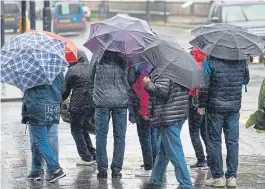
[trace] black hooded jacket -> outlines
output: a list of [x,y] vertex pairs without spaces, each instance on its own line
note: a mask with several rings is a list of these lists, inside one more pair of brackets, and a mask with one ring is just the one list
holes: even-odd
[[88,72],[89,68],[89,62],[84,52],[80,50],[78,50],[78,62],[74,64],[71,64],[67,72],[65,77],[66,81],[66,89],[63,95],[63,100],[66,100],[72,91],[69,108],[70,112],[76,112],[80,113],[84,112],[87,108],[91,108],[95,107],[95,105],[93,101],[93,82],[89,76]]

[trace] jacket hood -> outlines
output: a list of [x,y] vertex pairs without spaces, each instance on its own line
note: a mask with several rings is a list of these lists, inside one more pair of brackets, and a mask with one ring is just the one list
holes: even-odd
[[199,65],[202,66],[202,63],[207,56],[208,55],[196,48],[193,48],[191,52],[194,58]]
[[78,62],[72,63],[68,66],[71,67],[77,64],[78,63],[89,63],[89,61],[84,51],[79,49],[77,51],[77,56]]
[[79,49],[78,48],[77,56],[78,60],[78,64],[79,63],[89,62],[87,57],[84,51]]

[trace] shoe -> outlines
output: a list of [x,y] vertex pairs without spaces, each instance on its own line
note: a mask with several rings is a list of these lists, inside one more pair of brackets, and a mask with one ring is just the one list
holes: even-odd
[[53,174],[52,172],[49,179],[46,179],[47,182],[51,183],[56,181],[57,180],[62,178],[66,176],[66,175],[63,171],[61,168],[58,173],[54,172]]
[[226,183],[227,187],[232,188],[236,188],[237,187],[236,182],[236,178],[232,177],[230,177],[230,178],[226,180]]
[[151,177],[152,170],[146,170],[142,169],[139,173],[135,174],[135,177]]
[[211,178],[208,180],[206,180],[205,184],[206,186],[217,187],[222,187],[222,188],[226,186],[224,185],[226,185],[223,177],[216,179]]
[[87,160],[82,158],[81,161],[77,162],[76,165],[79,166],[88,166],[94,164],[93,158],[92,160],[88,160],[87,162]]
[[107,171],[99,171],[97,174],[97,178],[103,179],[107,179]]
[[112,171],[112,178],[122,178],[122,173],[119,172],[121,171]]
[[198,162],[195,164],[190,166],[191,169],[198,168],[208,169],[208,166],[206,162]]
[[27,179],[32,180],[38,181],[41,180],[41,176],[40,172],[36,171],[34,171],[30,173],[27,177]]

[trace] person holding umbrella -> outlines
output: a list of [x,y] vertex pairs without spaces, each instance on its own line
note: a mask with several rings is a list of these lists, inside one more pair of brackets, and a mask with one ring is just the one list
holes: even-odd
[[143,159],[144,165],[140,166],[144,168],[138,173],[135,174],[136,177],[151,177],[151,171],[153,167],[157,153],[158,146],[158,142],[159,130],[151,126],[149,122],[148,111],[148,101],[149,95],[147,91],[145,90],[144,85],[143,78],[148,77],[153,69],[152,64],[148,63],[143,61],[143,62],[138,64],[134,67],[130,67],[129,74],[128,80],[132,89],[128,92],[130,100],[128,104],[129,114],[129,119],[131,123],[136,123],[137,127],[137,131],[142,152]]
[[[206,153],[207,151],[207,142],[206,133],[207,131],[205,121],[205,116],[200,115],[197,111],[198,107],[198,95],[199,89],[191,89],[189,93],[189,103],[190,101],[189,110],[189,114],[188,118],[189,126],[189,131],[192,144],[195,151],[196,159],[197,157],[197,163],[193,165],[189,166],[192,168],[197,168],[208,169],[207,163],[206,160],[206,155],[205,157],[203,146],[201,142],[200,136],[202,138],[206,148]],[[202,67],[202,63],[207,56],[206,54],[195,48],[192,48],[190,53],[194,58],[198,64]]]
[[[251,34],[239,27],[226,24],[214,24],[216,25],[203,26],[191,31],[196,37],[189,43],[209,55],[203,64],[206,87],[199,91],[199,107],[198,111],[201,115],[206,114],[207,126],[207,143],[209,159],[208,163],[211,171],[212,177],[204,183],[208,186],[219,187],[223,187],[226,185],[229,187],[236,187],[236,182],[238,166],[239,144],[239,123],[242,94],[242,84],[246,85],[249,81],[246,64],[246,60],[251,56],[258,56],[262,53],[263,43],[261,38],[253,34]],[[226,160],[227,170],[225,174],[226,183],[224,177],[222,151],[222,129],[224,132],[227,150],[227,156]]]
[[149,94],[149,119],[150,123],[153,127],[157,127],[160,131],[159,146],[158,152],[152,172],[150,180],[151,185],[160,186],[163,184],[169,160],[173,165],[175,169],[175,175],[181,189],[182,188],[192,189],[193,187],[185,159],[180,136],[183,125],[188,116],[189,100],[189,89],[201,87],[201,69],[190,54],[185,51],[172,36],[145,37],[144,39],[147,44],[145,49],[142,53],[143,58],[148,62],[152,63],[155,68],[151,75],[151,80],[148,76],[143,79],[145,89]]
[[[61,167],[58,161],[58,126],[60,119],[60,105],[65,85],[65,81],[62,70],[67,67],[69,55],[72,58],[76,59],[76,54],[67,47],[67,40],[61,36],[59,40],[56,35],[50,36],[49,33],[34,31],[30,31],[15,37],[8,41],[1,50],[1,82],[16,86],[24,93],[23,100],[23,105],[22,116],[23,122],[29,125],[29,132],[32,150],[32,163],[31,172],[27,179],[40,180],[43,170],[44,160],[47,165],[47,171],[50,177],[45,180],[48,182],[53,182],[65,176],[66,176]],[[53,146],[49,146],[51,142],[48,138],[53,135],[55,140],[52,140]]]
[[95,105],[93,101],[93,91],[94,85],[91,79],[88,74],[89,69],[89,65],[87,57],[84,51],[79,49],[77,55],[79,60],[75,63],[70,65],[65,77],[66,81],[66,89],[63,95],[63,100],[66,100],[72,91],[72,93],[70,101],[69,110],[71,116],[70,120],[71,130],[72,135],[76,143],[78,153],[81,158],[81,162],[78,162],[77,165],[88,165],[93,164],[96,159],[95,147],[94,148],[89,135],[89,124],[84,121],[88,120],[88,122],[94,117],[95,109]]
[[91,59],[97,61],[94,65],[93,73],[92,77],[94,80],[94,85],[93,98],[96,107],[95,112],[96,140],[96,148],[98,171],[97,178],[107,178],[108,162],[107,154],[106,150],[108,129],[109,127],[110,115],[112,116],[114,141],[114,147],[113,158],[111,167],[112,173],[112,178],[121,178],[122,176],[121,170],[122,170],[125,148],[125,139],[127,124],[127,105],[128,101],[127,84],[125,79],[124,64],[121,58],[118,53],[109,51],[105,51],[102,57],[99,61],[94,58]]

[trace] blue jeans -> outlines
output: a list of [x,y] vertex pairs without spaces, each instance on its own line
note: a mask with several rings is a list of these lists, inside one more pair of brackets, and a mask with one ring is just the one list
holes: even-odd
[[113,155],[113,158],[111,167],[112,171],[121,171],[123,164],[125,148],[125,139],[127,124],[127,108],[96,108],[95,113],[96,136],[96,155],[97,159],[98,171],[106,171],[108,168],[108,160],[106,148],[107,146],[107,138],[109,126],[110,115],[111,113],[113,124],[114,147]]
[[149,121],[145,120],[141,117],[139,116],[138,120],[137,121],[137,130],[140,143],[141,147],[144,164],[144,169],[147,170],[151,170],[153,167],[155,159],[157,154],[158,142],[159,133],[157,128],[152,128],[149,123]]
[[208,135],[207,139],[209,155],[209,164],[213,178],[215,179],[223,177],[224,173],[223,169],[222,148],[222,129],[224,132],[227,151],[227,156],[226,161],[227,171],[225,175],[226,178],[237,177],[238,164],[239,142],[239,117],[240,117],[239,113],[232,114],[226,113],[228,114],[208,114],[206,119],[207,121],[207,127]]
[[163,184],[167,166],[169,162],[170,161],[173,165],[175,168],[175,175],[180,185],[180,188],[190,189],[193,188],[189,173],[185,159],[181,141],[180,139],[180,135],[183,123],[177,123],[173,125],[166,127],[160,127],[159,148],[158,153],[156,158],[155,163],[150,180],[150,183],[157,185],[161,185]]
[[32,154],[32,171],[36,171],[43,172],[44,163],[44,159],[47,165],[47,170],[50,174],[51,173],[61,168],[58,162],[59,155],[58,150],[59,152],[58,137],[58,124],[52,124],[54,125],[42,126],[29,125],[29,131],[30,139]]

